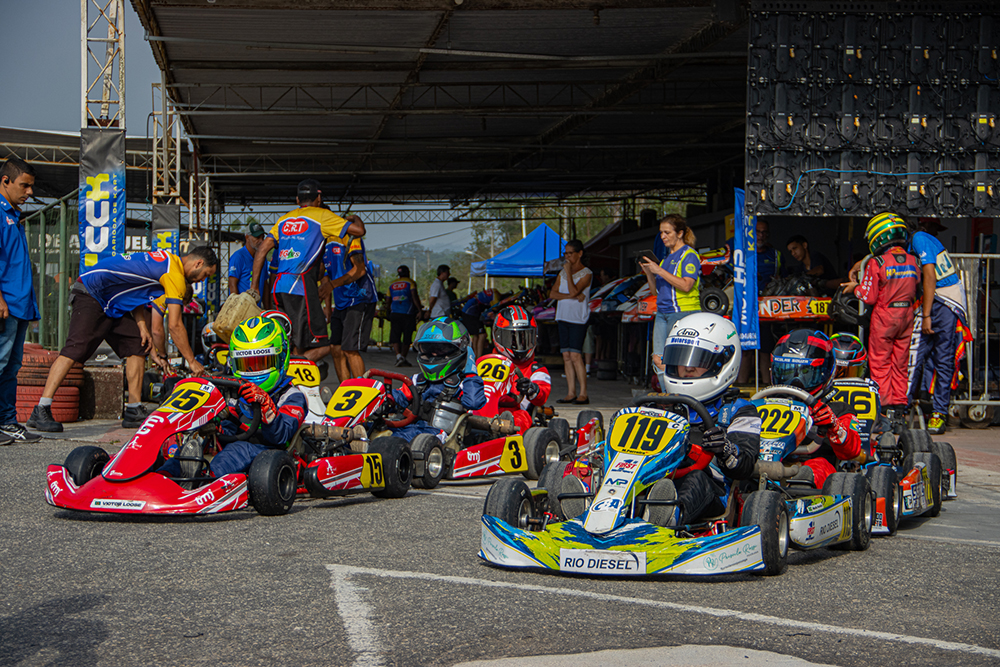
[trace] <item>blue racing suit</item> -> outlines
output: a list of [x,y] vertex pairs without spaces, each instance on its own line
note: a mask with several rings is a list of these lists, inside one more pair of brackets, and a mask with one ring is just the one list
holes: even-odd
[[[469,411],[480,409],[486,405],[484,385],[481,377],[477,374],[475,359],[470,347],[466,365],[463,373],[456,373],[439,382],[430,382],[419,375],[413,375],[413,382],[421,393],[423,406],[431,406],[445,391],[454,392],[452,398],[458,400]],[[431,426],[423,415],[418,415],[418,419],[407,426],[393,431],[393,435],[410,442],[419,434],[425,433],[442,437],[444,432]],[[409,407],[411,399],[408,388],[404,387],[400,389],[394,389],[392,393],[394,402],[401,409]],[[427,415],[434,414],[428,410]]]

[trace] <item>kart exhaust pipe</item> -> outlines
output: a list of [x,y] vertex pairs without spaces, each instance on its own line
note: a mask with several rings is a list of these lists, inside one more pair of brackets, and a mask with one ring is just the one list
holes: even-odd
[[772,480],[779,480],[788,479],[794,476],[798,473],[802,466],[797,463],[787,467],[783,463],[775,461],[762,461],[758,460],[755,464],[755,474],[762,478],[765,477]]
[[477,430],[486,431],[496,435],[513,435],[520,431],[513,421],[498,418],[491,419],[478,415],[470,415],[467,415],[467,422],[470,427]]
[[360,425],[353,427],[342,427],[325,424],[310,424],[306,426],[306,431],[315,438],[330,440],[342,440],[350,444],[351,450],[357,453],[362,453],[367,452],[369,439],[365,429]]

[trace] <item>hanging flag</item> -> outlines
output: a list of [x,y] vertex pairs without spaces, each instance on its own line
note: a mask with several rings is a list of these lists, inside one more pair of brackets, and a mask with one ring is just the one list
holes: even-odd
[[755,232],[755,219],[746,217],[744,190],[737,188],[735,192],[734,244],[732,255],[732,263],[734,274],[734,302],[733,319],[743,349],[760,349],[759,336],[757,276],[757,258]]
[[86,272],[100,260],[122,254],[125,249],[126,205],[124,157],[125,153],[125,138],[123,129],[85,128],[81,130],[80,179],[78,210],[80,229],[80,273]]

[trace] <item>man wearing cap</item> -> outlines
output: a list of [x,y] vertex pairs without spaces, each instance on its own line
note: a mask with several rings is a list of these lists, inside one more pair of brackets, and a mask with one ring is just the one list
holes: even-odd
[[[246,229],[244,245],[231,256],[229,263],[229,294],[236,294],[250,290],[251,279],[253,272],[253,266],[255,254],[265,235],[264,229],[257,221],[249,223]],[[265,294],[267,283],[267,271],[262,269],[260,280],[258,284],[258,291],[261,295]],[[260,299],[257,305],[261,305]]]
[[[320,183],[313,179],[306,179],[299,183],[297,193],[298,207],[278,220],[264,239],[254,255],[253,272],[249,285],[258,286],[267,255],[276,246],[277,265],[275,280],[271,290],[277,307],[289,315],[292,322],[292,340],[294,352],[314,361],[320,360],[330,352],[330,342],[318,286],[319,281],[324,277],[323,253],[327,242],[349,236],[361,238],[366,232],[364,224],[357,215],[349,215],[343,218],[322,207]],[[259,298],[256,287],[251,287],[252,295]],[[349,245],[348,241],[341,240],[344,246]]]
[[388,292],[390,303],[389,311],[390,331],[390,343],[396,353],[396,367],[411,366],[410,362],[406,359],[416,326],[416,320],[417,314],[422,308],[416,284],[410,277],[410,270],[408,266],[402,265],[397,268],[398,280],[390,284]]

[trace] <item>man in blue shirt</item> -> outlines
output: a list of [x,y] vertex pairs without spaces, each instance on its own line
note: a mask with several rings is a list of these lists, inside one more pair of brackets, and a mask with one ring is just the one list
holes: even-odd
[[[257,222],[251,222],[246,229],[244,245],[230,257],[228,274],[229,280],[229,293],[233,295],[249,290],[253,269],[254,257],[265,235],[263,227]],[[258,292],[263,296],[267,290],[268,270],[262,269],[259,281]],[[258,307],[262,303],[258,301]]]
[[21,207],[32,194],[35,180],[34,169],[18,157],[10,157],[0,169],[0,445],[9,445],[15,442],[33,442],[39,440],[39,436],[27,432],[16,420],[17,375],[22,364],[23,346],[29,322],[40,319],[33,285],[32,265],[29,257],[25,229],[21,221]]
[[410,362],[406,359],[416,326],[416,320],[417,314],[422,308],[417,289],[417,285],[410,277],[410,270],[408,266],[402,265],[397,268],[399,279],[389,286],[388,295],[390,303],[388,318],[391,326],[390,335],[390,345],[394,348],[396,355],[396,361],[395,366],[411,366]]
[[331,240],[327,245],[324,256],[326,274],[320,288],[320,295],[324,300],[332,292],[333,308],[330,318],[330,343],[336,371],[341,382],[347,379],[359,377],[365,372],[365,365],[360,353],[367,349],[373,321],[377,296],[370,264],[367,260],[363,241],[359,238]]

